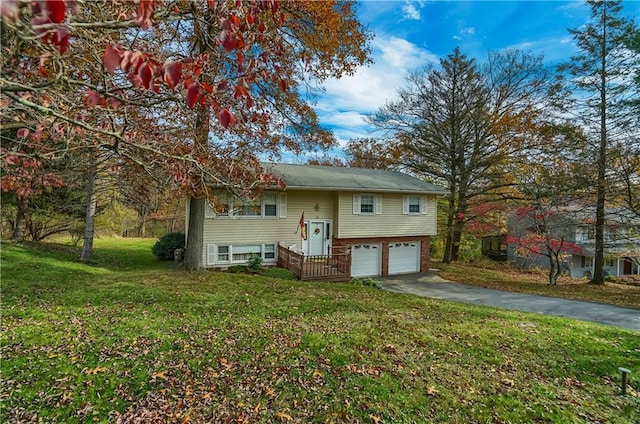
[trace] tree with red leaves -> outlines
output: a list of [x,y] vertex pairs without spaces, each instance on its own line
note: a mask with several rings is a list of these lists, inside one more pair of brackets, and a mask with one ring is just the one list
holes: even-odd
[[[215,184],[246,195],[258,187],[276,182],[260,170],[258,156],[278,157],[282,150],[301,151],[327,147],[336,142],[331,134],[319,128],[316,115],[303,96],[302,84],[314,85],[328,78],[348,74],[368,61],[369,34],[356,19],[353,1],[209,1],[205,2],[140,0],[136,2],[114,2],[100,1],[81,3],[69,0],[2,1],[2,72],[0,79],[3,137],[0,155],[4,168],[19,162],[15,158],[46,156],[51,160],[76,148],[109,149],[124,161],[170,174],[185,193],[193,197],[192,209],[201,214],[210,184]],[[40,131],[49,131],[56,125],[59,130],[54,149],[36,144],[27,146],[25,135]],[[70,146],[67,141],[80,135],[90,142]],[[201,260],[194,259],[187,268],[201,269]],[[201,257],[196,246],[186,253]]]

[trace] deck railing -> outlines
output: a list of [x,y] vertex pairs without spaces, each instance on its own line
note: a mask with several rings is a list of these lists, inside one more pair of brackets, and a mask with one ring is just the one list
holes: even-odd
[[350,249],[347,247],[338,247],[332,248],[330,255],[314,255],[306,256],[302,253],[280,244],[278,246],[278,266],[288,269],[296,274],[300,280],[317,280],[346,281],[350,279],[351,258]]

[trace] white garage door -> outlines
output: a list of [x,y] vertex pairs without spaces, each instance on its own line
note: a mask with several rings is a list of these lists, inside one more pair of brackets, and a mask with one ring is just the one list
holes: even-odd
[[398,242],[398,243],[389,243],[389,273],[390,275],[394,274],[418,272],[420,268],[420,242]]
[[381,275],[381,246],[378,244],[361,244],[357,245],[353,245],[351,250],[352,258],[351,273],[352,277],[377,276]]

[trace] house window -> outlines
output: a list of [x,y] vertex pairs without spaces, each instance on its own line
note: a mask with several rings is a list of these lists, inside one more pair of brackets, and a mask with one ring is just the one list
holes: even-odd
[[365,215],[382,214],[382,197],[378,195],[366,194],[358,194],[353,196],[353,215]]
[[263,259],[267,260],[271,259],[275,259],[275,244],[265,244],[264,246],[264,250]]
[[277,198],[275,193],[269,193],[265,194],[263,202],[264,214],[265,217],[277,217]]
[[208,264],[211,265],[229,263],[244,263],[254,255],[259,255],[264,261],[272,261],[276,259],[276,243],[265,243],[267,244],[245,245],[208,245],[208,250],[209,254],[208,259]]
[[373,214],[374,212],[374,197],[371,195],[364,195],[360,196],[360,213],[363,214]]
[[403,208],[402,212],[406,215],[415,215],[426,214],[426,201],[424,197],[418,196],[403,196]]
[[261,217],[261,202],[258,200],[245,200],[240,202],[237,206],[235,211],[235,215],[243,217]]
[[[282,195],[278,196],[278,193],[266,193],[260,198],[252,200],[234,198],[230,195],[219,196],[214,207],[208,206],[206,217],[209,218],[232,217],[246,217],[255,218],[266,217],[273,218],[278,217],[278,212],[282,217],[286,217],[286,196]],[[280,198],[280,204],[277,203]]]
[[250,245],[248,246],[233,246],[232,253],[232,258],[233,262],[243,262],[248,260],[254,255],[261,256],[261,246],[257,245]]
[[592,257],[581,256],[581,267],[584,268],[592,268],[593,266],[593,262],[594,258]]
[[217,252],[217,256],[216,261],[219,262],[228,262],[229,260],[229,246],[218,246]]

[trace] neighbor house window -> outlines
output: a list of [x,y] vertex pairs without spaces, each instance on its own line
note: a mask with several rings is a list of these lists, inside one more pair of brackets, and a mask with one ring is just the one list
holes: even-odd
[[592,257],[581,256],[581,267],[585,268],[589,268],[593,267],[593,262],[594,258]]
[[403,214],[408,215],[415,215],[426,214],[426,199],[421,196],[403,196]]
[[365,215],[382,214],[382,200],[381,196],[377,195],[367,194],[358,194],[353,196],[353,214],[358,215]]

